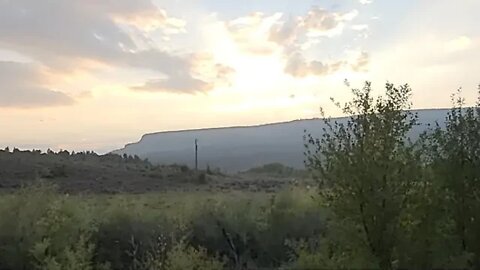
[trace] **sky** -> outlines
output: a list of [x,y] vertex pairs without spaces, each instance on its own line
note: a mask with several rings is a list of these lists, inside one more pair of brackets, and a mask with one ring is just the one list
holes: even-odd
[[344,85],[346,79],[352,87],[361,87],[365,81],[372,81],[375,93],[382,93],[385,83],[408,84],[412,87],[414,108],[442,108],[450,106],[450,94],[462,87],[464,96],[473,105],[480,80],[480,32],[478,14],[479,0],[274,0],[41,0],[0,0],[0,147],[17,147],[22,149],[89,150],[105,153],[140,139],[143,134],[160,131],[259,124],[319,117],[321,106],[328,115],[337,116],[341,114],[331,103],[330,98],[346,102],[350,97],[350,90]]

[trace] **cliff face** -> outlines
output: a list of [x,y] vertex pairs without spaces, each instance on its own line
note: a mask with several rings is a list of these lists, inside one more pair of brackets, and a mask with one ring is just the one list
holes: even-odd
[[[113,153],[121,154],[125,153],[146,158],[153,162],[167,164],[177,163],[186,164],[190,166],[194,165],[194,140],[199,139],[199,167],[205,167],[209,165],[213,168],[217,167],[230,172],[245,170],[253,167],[275,162],[279,162],[297,168],[302,168],[304,158],[303,153],[304,149],[303,142],[304,130],[316,136],[320,136],[322,128],[326,126],[322,119],[310,119],[256,126],[221,128],[164,132],[143,135],[139,142],[126,145],[123,149],[117,150]],[[443,123],[448,110],[440,109],[436,110],[417,110],[421,125],[414,127],[410,135],[414,139],[436,121]],[[345,122],[347,118],[336,118],[340,122]]]

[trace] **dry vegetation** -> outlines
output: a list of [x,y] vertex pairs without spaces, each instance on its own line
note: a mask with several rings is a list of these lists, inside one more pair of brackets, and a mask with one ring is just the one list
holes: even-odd
[[282,175],[276,173],[264,174],[246,173],[234,175],[226,175],[217,170],[210,169],[195,171],[183,165],[152,165],[149,161],[140,159],[136,156],[120,156],[112,154],[98,155],[92,152],[72,153],[61,151],[57,153],[50,151],[43,153],[39,151],[25,151],[4,149],[0,151],[0,188],[7,191],[40,181],[51,183],[57,185],[60,191],[68,193],[134,193],[180,191],[221,191],[238,190],[261,191],[276,191],[295,179],[292,175],[286,173]]

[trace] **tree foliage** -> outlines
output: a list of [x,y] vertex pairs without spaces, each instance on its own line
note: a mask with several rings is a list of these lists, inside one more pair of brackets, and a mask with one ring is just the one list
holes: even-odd
[[338,218],[352,223],[363,231],[368,247],[382,269],[391,269],[393,252],[397,242],[401,215],[409,198],[410,190],[418,175],[418,168],[413,148],[407,137],[409,131],[417,122],[417,117],[409,111],[411,90],[407,84],[396,88],[393,84],[386,84],[386,96],[373,99],[371,84],[367,82],[362,89],[352,89],[353,99],[342,107],[342,111],[350,116],[346,123],[332,122],[326,119],[327,128],[322,138],[318,139],[308,136],[307,153],[308,167],[317,172],[323,196]]

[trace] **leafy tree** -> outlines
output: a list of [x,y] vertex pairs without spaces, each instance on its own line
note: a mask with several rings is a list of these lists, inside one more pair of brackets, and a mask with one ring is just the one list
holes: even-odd
[[416,161],[421,167],[409,193],[408,202],[401,219],[401,228],[399,241],[397,249],[398,265],[398,269],[425,269],[444,268],[448,265],[444,259],[450,255],[448,249],[443,248],[446,243],[444,235],[444,228],[449,225],[445,221],[444,213],[442,205],[442,192],[434,173],[431,164],[432,157],[434,157],[437,148],[432,146],[429,139],[428,133],[424,133],[416,143]]
[[321,138],[315,138],[309,134],[305,136],[306,160],[307,166],[317,175],[322,195],[337,218],[358,228],[364,236],[366,246],[377,260],[378,266],[382,269],[392,269],[401,216],[409,198],[412,185],[417,177],[418,165],[412,144],[407,140],[407,134],[417,122],[417,116],[408,110],[411,106],[410,100],[411,89],[407,84],[397,87],[387,82],[385,97],[372,98],[371,83],[366,82],[363,89],[352,89],[353,99],[343,106],[336,104],[346,115],[351,115],[345,123],[333,122],[329,119],[325,120],[327,126]]
[[[444,130],[438,126],[430,136],[430,143],[436,151],[432,155],[432,167],[442,189],[446,214],[453,224],[451,233],[456,237],[456,249],[459,254],[467,257],[468,265],[476,268],[480,268],[480,86],[479,89],[479,99],[475,107],[465,107],[465,100],[461,96],[460,90],[452,96],[453,107],[447,115]],[[454,254],[454,248],[450,253]]]

